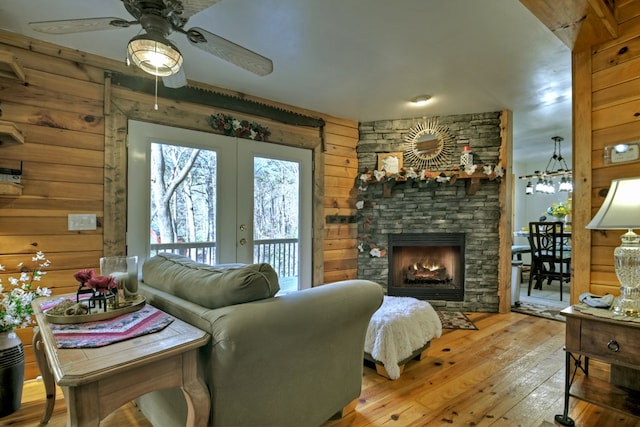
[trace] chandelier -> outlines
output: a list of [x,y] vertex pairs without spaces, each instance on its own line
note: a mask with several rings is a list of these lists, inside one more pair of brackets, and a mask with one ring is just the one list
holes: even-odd
[[572,172],[561,153],[561,143],[564,139],[558,135],[551,138],[554,142],[554,148],[553,153],[548,162],[545,171],[536,170],[532,174],[521,176],[518,178],[528,180],[525,190],[525,194],[529,195],[537,193],[544,194],[552,194],[557,191],[562,192],[572,192],[573,188],[572,181]]

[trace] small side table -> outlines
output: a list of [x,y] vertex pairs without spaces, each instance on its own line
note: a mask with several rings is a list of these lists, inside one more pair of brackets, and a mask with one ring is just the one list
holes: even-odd
[[[565,392],[563,413],[555,416],[555,421],[564,426],[574,426],[576,422],[568,416],[570,396],[628,415],[640,418],[640,323],[610,319],[580,312],[573,305],[561,311],[566,318],[565,367]],[[589,377],[589,361],[590,357],[610,364],[610,382],[605,382]]]
[[[46,408],[41,423],[46,424],[50,419],[55,403],[56,383],[63,389],[68,413],[69,427],[98,426],[100,421],[122,405],[146,393],[163,388],[180,387],[187,401],[188,412],[187,426],[207,426],[210,408],[210,397],[206,386],[198,376],[198,348],[206,344],[210,338],[207,333],[175,318],[173,322],[161,331],[97,348],[58,349],[47,319],[40,306],[48,298],[39,298],[32,303],[39,330],[34,334],[33,347],[46,390]],[[67,298],[76,298],[71,295]]]

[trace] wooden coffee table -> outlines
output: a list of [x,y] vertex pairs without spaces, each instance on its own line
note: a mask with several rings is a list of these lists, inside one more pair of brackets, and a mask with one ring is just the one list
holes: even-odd
[[186,399],[188,409],[187,426],[207,426],[210,407],[210,397],[206,386],[198,376],[198,348],[207,343],[210,337],[207,333],[176,318],[170,325],[160,331],[97,348],[63,349],[58,348],[46,317],[39,305],[51,298],[39,298],[32,303],[39,330],[34,334],[33,347],[47,393],[45,413],[41,421],[44,425],[50,419],[55,402],[56,383],[62,388],[67,406],[69,426],[98,426],[100,421],[122,405],[146,393],[163,388],[180,387]]

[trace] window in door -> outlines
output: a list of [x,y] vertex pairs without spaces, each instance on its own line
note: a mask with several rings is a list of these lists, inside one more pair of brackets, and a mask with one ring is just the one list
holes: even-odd
[[143,258],[161,252],[177,253],[208,264],[268,262],[277,270],[282,290],[295,290],[310,286],[311,280],[311,151],[306,150],[132,121],[129,127],[129,167],[128,252]]

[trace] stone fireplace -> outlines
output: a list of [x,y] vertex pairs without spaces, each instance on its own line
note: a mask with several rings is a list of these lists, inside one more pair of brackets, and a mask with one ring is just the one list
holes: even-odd
[[[363,191],[359,190],[358,199],[364,201],[358,211],[359,252],[357,269],[359,278],[380,283],[389,295],[408,295],[427,300],[437,309],[485,312],[497,312],[499,308],[498,285],[498,265],[500,208],[499,203],[500,181],[483,179],[473,195],[467,191],[467,180],[459,179],[454,183],[447,182],[428,185],[396,183],[393,188],[384,190],[382,185],[370,185]],[[501,112],[437,117],[439,123],[447,126],[456,139],[454,153],[447,170],[457,169],[464,146],[470,146],[475,158],[473,163],[498,164],[501,144]],[[378,154],[405,151],[404,137],[417,120],[389,120],[361,123],[358,147],[359,172],[377,169]],[[397,238],[421,235],[439,239],[445,234],[463,236],[462,243],[442,244],[453,251],[443,263],[446,270],[439,270],[443,275],[428,272],[428,260],[418,260],[425,255],[415,248],[424,245],[413,242],[397,246]],[[414,263],[425,262],[409,282],[398,275],[393,255],[399,252],[403,256],[415,249],[418,254],[406,255],[415,258]],[[406,277],[408,266],[403,260],[400,267]],[[411,289],[415,285],[424,285],[421,290]]]
[[465,235],[461,233],[434,233],[406,234],[389,234],[388,263],[389,267],[388,294],[392,296],[408,296],[428,300],[463,301],[464,293],[464,251]]

